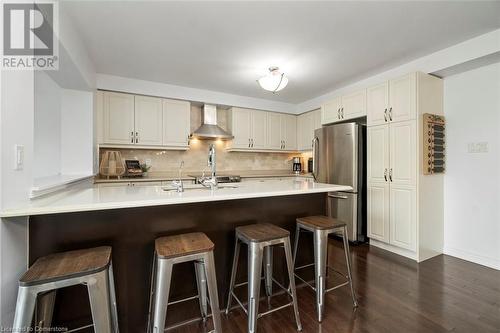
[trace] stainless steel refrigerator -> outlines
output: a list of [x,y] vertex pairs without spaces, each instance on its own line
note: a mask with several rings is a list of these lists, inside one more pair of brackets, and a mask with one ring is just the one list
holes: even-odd
[[350,242],[364,242],[366,238],[366,134],[366,126],[353,122],[325,126],[316,130],[313,141],[313,174],[317,182],[351,186],[353,190],[344,192],[329,192],[328,197],[328,206],[327,211],[330,216],[347,223]]

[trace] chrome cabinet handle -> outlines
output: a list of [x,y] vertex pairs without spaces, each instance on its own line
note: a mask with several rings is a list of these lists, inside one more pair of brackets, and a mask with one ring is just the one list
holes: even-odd
[[338,118],[339,120],[341,116],[340,115],[340,107],[338,110]]
[[254,140],[252,137],[251,142],[251,147],[254,147]]
[[313,158],[313,163],[312,168],[313,166],[312,174],[315,181],[317,180],[317,157],[316,159],[317,151],[317,143],[319,146],[319,141],[318,137],[316,137],[312,140]]
[[134,138],[135,140],[134,136],[134,132],[132,131],[130,135],[131,139],[131,143],[134,143]]
[[139,136],[138,132],[135,132],[136,138],[135,137],[135,142],[138,143],[139,141]]
[[385,168],[384,173],[384,178],[386,182],[387,180],[387,168]]
[[387,121],[387,108],[385,108],[384,113],[384,117],[386,123]]
[[283,149],[287,148],[286,147],[286,142],[287,141],[283,140]]
[[250,149],[251,146],[251,142],[250,144],[251,140],[249,137],[248,142],[248,146]]
[[342,106],[341,111],[341,116],[343,120],[344,118],[344,109]]
[[392,176],[392,168],[390,168],[389,173],[389,177],[391,183],[393,181]]
[[389,110],[389,117],[390,121],[394,120],[392,118],[392,107],[390,107]]

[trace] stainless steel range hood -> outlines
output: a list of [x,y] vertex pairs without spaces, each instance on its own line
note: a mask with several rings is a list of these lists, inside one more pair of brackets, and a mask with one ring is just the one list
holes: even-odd
[[202,109],[202,125],[190,135],[194,138],[203,139],[217,139],[228,140],[234,137],[217,125],[217,113],[215,105],[205,104]]

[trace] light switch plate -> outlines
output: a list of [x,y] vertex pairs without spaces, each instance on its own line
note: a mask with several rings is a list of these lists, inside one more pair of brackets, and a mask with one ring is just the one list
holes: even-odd
[[24,166],[24,146],[22,145],[15,145],[14,148],[14,170],[22,170]]

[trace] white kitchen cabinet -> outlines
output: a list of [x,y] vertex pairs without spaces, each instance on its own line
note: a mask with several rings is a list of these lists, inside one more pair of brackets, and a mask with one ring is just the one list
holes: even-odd
[[267,139],[267,118],[268,112],[264,111],[256,110],[252,110],[251,113],[252,118],[251,121],[251,134],[252,132],[251,141],[251,148],[256,149],[266,149]]
[[314,133],[314,112],[310,112],[304,113],[298,116],[297,123],[297,138],[298,140],[297,147],[299,151],[305,151],[312,150],[312,141]]
[[248,109],[236,108],[232,108],[229,113],[230,117],[229,125],[232,127],[230,129],[234,137],[230,143],[232,148],[236,148],[249,149],[251,145],[252,130],[251,129],[252,114],[252,110]]
[[190,125],[190,103],[185,101],[162,99],[163,125],[163,129],[162,142],[164,146],[169,146],[187,147],[189,143]]
[[135,143],[141,145],[162,145],[162,137],[163,133],[162,126],[163,122],[162,105],[162,100],[159,98],[143,96],[135,96]]
[[390,242],[390,192],[388,183],[368,183],[367,217],[368,227],[368,236],[369,238],[378,240],[382,242]]
[[367,130],[367,176],[368,182],[387,182],[390,165],[390,160],[389,125],[381,125],[380,126],[370,127]]
[[135,144],[134,110],[134,95],[110,92],[104,92],[103,97],[103,142],[111,144]]
[[364,89],[341,97],[342,103],[340,115],[342,120],[348,119],[352,119],[361,117],[366,116],[366,89]]
[[367,93],[366,88],[358,91],[338,97],[322,105],[321,109],[322,119],[322,124],[327,124],[366,116],[367,110],[366,108],[367,104]]
[[281,114],[280,118],[281,122],[281,130],[282,150],[292,151],[297,149],[297,116],[293,115]]
[[401,77],[393,79],[378,85],[371,87],[367,89],[367,122],[368,126],[373,126],[382,124],[410,120],[416,118],[416,91],[417,73],[411,73]]
[[368,234],[371,244],[416,260],[421,261],[442,253],[443,243],[443,175],[424,175],[420,160],[423,153],[422,138],[422,114],[427,113],[443,115],[443,83],[441,79],[422,73],[412,73],[368,89],[367,94],[368,125],[367,132],[367,190]]
[[373,126],[382,124],[387,123],[388,119],[387,111],[389,102],[389,86],[388,82],[384,82],[384,83],[371,87],[367,89],[367,121],[368,125]]
[[97,109],[96,113],[97,119],[97,139],[100,147],[118,148],[123,147],[130,147],[160,149],[188,149],[188,139],[190,128],[190,103],[186,101],[171,100],[145,96],[111,92],[98,92]]
[[267,127],[268,132],[267,137],[267,147],[270,149],[277,150],[282,149],[283,144],[282,131],[283,130],[282,125],[282,115],[278,113],[274,113],[270,112],[268,115],[267,122],[268,120]]
[[404,121],[414,119],[416,118],[416,73],[411,73],[406,75],[389,81],[389,112],[388,110],[389,120],[392,122]]
[[322,124],[325,124],[332,123],[339,120],[340,118],[341,99],[342,98],[338,97],[326,103],[321,106],[321,120]]
[[416,130],[416,125],[415,121],[407,121],[403,122],[393,123],[384,126],[389,128],[389,138],[390,151],[389,176],[391,183],[402,185],[415,185],[416,181],[417,159]]
[[409,186],[401,186],[390,184],[390,221],[389,225],[390,235],[390,244],[409,250],[414,251],[416,250],[416,237],[417,233],[416,226],[416,188]]

